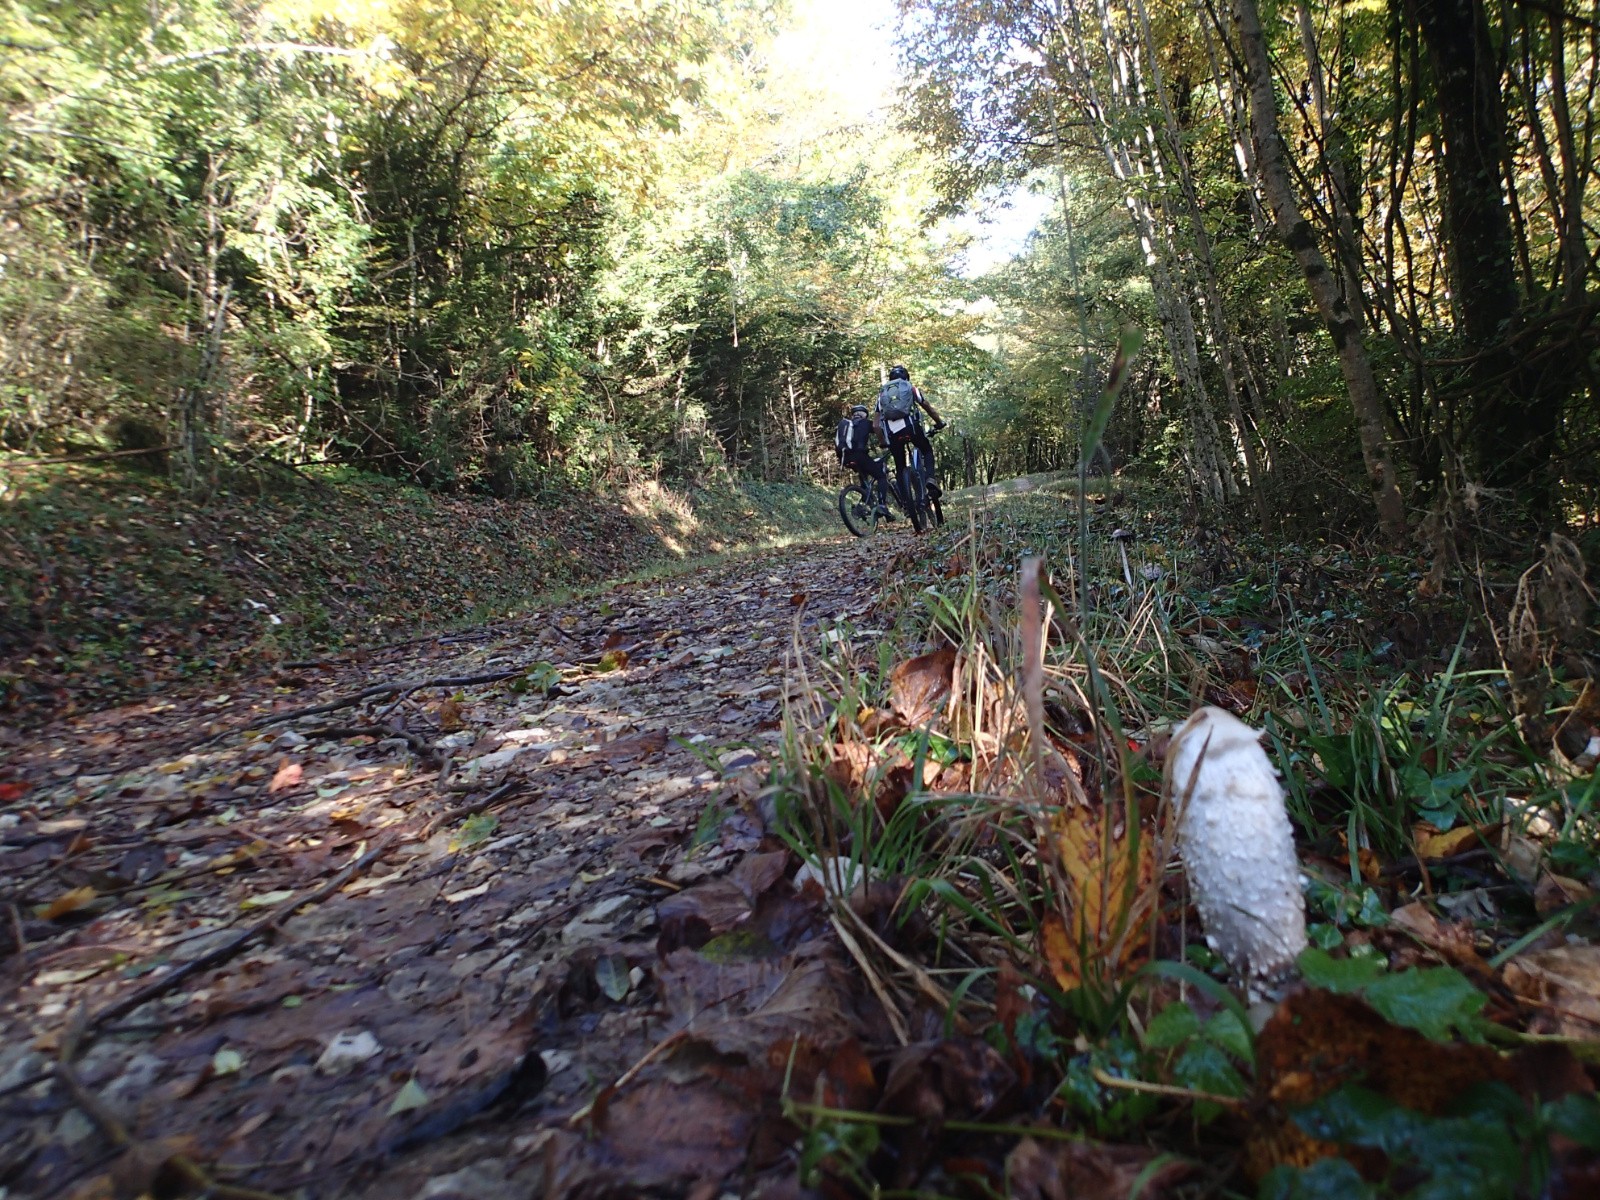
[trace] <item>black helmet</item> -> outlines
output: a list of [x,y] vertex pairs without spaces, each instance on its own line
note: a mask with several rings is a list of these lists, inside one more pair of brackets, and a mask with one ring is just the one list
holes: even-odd
[[866,405],[857,403],[850,408],[850,417],[867,416],[869,411]]
[[887,377],[891,380],[904,380],[909,382],[910,378],[909,371],[904,365],[896,364],[889,369]]

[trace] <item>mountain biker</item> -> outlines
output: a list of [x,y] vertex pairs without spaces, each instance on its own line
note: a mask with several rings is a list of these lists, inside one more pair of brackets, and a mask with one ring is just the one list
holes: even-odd
[[[868,502],[875,504],[878,516],[890,516],[887,506],[888,484],[885,462],[871,454],[870,441],[875,430],[867,406],[857,403],[839,423],[836,430],[836,449],[843,466],[861,475]],[[876,491],[875,496],[868,482],[876,479]]]
[[931,432],[937,432],[945,427],[945,421],[910,380],[909,372],[904,365],[896,364],[889,369],[888,380],[880,390],[873,421],[874,428],[894,455],[898,479],[906,468],[907,444],[915,444],[924,456],[930,497],[936,498],[943,494],[936,477],[935,459],[928,433],[923,430],[917,408],[925,410],[935,423]]

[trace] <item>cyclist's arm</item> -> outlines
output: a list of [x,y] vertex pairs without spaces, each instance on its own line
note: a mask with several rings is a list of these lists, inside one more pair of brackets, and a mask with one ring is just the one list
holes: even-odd
[[921,392],[920,389],[914,389],[915,400],[929,415],[938,426],[943,427],[945,422],[942,417]]

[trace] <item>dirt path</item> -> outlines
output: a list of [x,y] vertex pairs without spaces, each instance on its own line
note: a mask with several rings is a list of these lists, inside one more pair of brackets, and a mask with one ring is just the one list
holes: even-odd
[[[9,745],[0,788],[0,1189],[12,1196],[112,1195],[112,1175],[138,1193],[138,1165],[53,1072],[53,1058],[74,1022],[89,1021],[75,1072],[89,1103],[121,1118],[151,1165],[192,1160],[220,1182],[302,1196],[526,1196],[548,1163],[546,1135],[671,1031],[654,979],[660,901],[697,880],[761,858],[762,823],[716,801],[775,751],[793,638],[813,644],[841,618],[868,625],[887,557],[908,544],[899,538],[860,544],[847,539],[730,562],[664,583],[632,585],[513,624],[375,653],[367,661],[285,670],[227,696],[168,697],[89,717]],[[356,704],[333,704],[377,685],[500,675],[499,681],[374,694]]]

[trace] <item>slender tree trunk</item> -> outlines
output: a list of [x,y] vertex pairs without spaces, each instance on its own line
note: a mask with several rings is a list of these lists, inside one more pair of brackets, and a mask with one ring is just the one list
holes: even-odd
[[1463,334],[1476,355],[1469,369],[1473,385],[1473,444],[1478,468],[1489,485],[1518,489],[1541,515],[1549,501],[1548,468],[1559,425],[1564,388],[1559,368],[1530,368],[1510,350],[1508,338],[1520,325],[1520,302],[1516,284],[1512,233],[1501,182],[1506,118],[1498,64],[1483,9],[1478,0],[1414,0],[1413,12],[1433,70],[1440,131],[1447,256]]
[[1299,208],[1290,176],[1276,114],[1276,96],[1263,32],[1255,0],[1234,0],[1233,15],[1246,71],[1253,134],[1263,190],[1274,216],[1277,231],[1300,265],[1315,303],[1334,343],[1356,420],[1365,466],[1383,534],[1392,542],[1400,542],[1406,534],[1405,511],[1384,425],[1383,408],[1373,371],[1354,316],[1339,294],[1338,286]]

